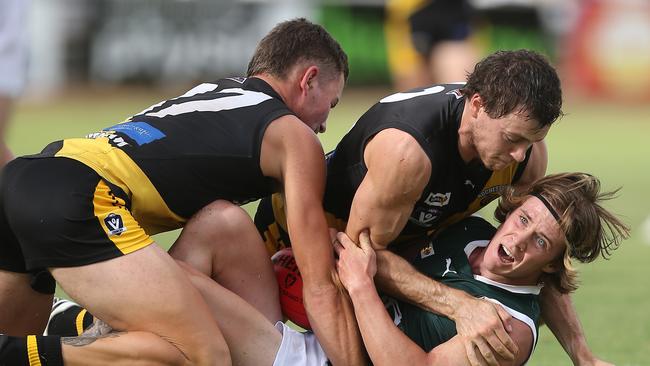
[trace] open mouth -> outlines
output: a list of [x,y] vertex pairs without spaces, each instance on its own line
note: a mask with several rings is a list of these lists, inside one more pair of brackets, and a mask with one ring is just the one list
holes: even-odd
[[498,253],[501,260],[505,263],[513,263],[515,259],[508,248],[501,244],[499,246]]

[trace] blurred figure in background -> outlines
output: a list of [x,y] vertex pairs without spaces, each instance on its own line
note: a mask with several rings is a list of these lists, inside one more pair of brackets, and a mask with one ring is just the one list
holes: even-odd
[[27,12],[30,0],[0,0],[0,168],[14,157],[6,143],[7,126],[11,117],[14,100],[22,91],[25,85],[27,66],[27,49],[26,24]]
[[392,75],[394,88],[398,90],[405,90],[435,83],[463,82],[478,60],[487,53],[502,50],[526,48],[548,55],[553,55],[554,51],[543,22],[544,10],[555,5],[542,6],[534,1],[491,0],[388,0],[386,7],[386,19],[385,28],[389,69]]
[[387,11],[385,29],[388,54],[388,63],[395,89],[406,90],[419,86],[437,83],[464,81],[468,72],[472,70],[473,66],[479,59],[479,52],[469,39],[471,32],[471,6],[467,0],[388,0],[386,6]]

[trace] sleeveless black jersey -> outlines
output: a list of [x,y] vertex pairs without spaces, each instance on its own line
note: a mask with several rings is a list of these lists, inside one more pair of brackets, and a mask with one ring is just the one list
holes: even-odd
[[347,222],[353,197],[367,171],[363,158],[364,146],[373,136],[384,129],[393,128],[401,130],[413,136],[430,159],[432,168],[430,180],[419,198],[401,235],[421,234],[459,220],[476,211],[497,197],[506,186],[515,182],[522,173],[531,150],[522,164],[513,163],[499,171],[487,170],[478,159],[467,164],[462,159],[458,150],[458,131],[465,103],[464,99],[458,90],[461,84],[446,84],[391,95],[382,99],[363,115],[327,157],[327,183],[324,204],[327,211]]
[[[473,273],[468,258],[475,249],[487,246],[497,229],[481,218],[471,216],[441,231],[438,236],[422,249],[418,258],[412,263],[419,271],[432,278],[447,285],[464,291],[475,297],[487,299],[500,304],[515,318],[527,324],[530,328],[533,335],[533,350],[537,340],[540,311],[538,296],[541,286],[515,286],[502,284]],[[434,347],[445,342],[456,335],[455,322],[443,316],[425,311],[408,303],[386,297],[384,301],[396,324],[405,334],[426,351],[430,351]]]
[[159,196],[165,204],[134,212],[139,220],[149,215],[161,215],[162,206],[166,205],[171,212],[168,216],[181,216],[176,221],[186,219],[206,205],[220,198],[241,204],[267,196],[277,190],[276,182],[262,173],[260,166],[260,157],[262,138],[270,122],[284,115],[293,114],[267,82],[257,78],[229,78],[199,85],[181,96],[161,102],[135,115],[124,122],[89,135],[84,139],[70,139],[54,143],[43,152],[52,151],[53,155],[77,159],[95,170],[105,179],[123,189],[144,208]]

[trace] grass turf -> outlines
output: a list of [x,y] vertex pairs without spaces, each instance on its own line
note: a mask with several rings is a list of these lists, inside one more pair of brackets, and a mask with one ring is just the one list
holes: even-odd
[[[650,135],[650,107],[608,104],[570,100],[565,103],[566,116],[553,127],[547,139],[549,150],[549,173],[565,171],[582,171],[594,174],[601,179],[604,189],[622,188],[618,198],[605,205],[620,215],[632,228],[632,237],[624,243],[609,261],[598,260],[595,264],[580,266],[582,285],[573,298],[592,350],[599,356],[618,365],[645,365],[650,351],[650,286],[643,285],[648,277],[646,266],[650,257],[650,237],[644,237],[641,227],[645,219],[650,220],[650,200],[647,193],[650,182],[649,168],[650,146],[647,140]],[[8,143],[16,155],[36,153],[49,142],[66,137],[80,137],[116,123],[161,100],[182,94],[185,88],[167,89],[86,89],[73,91],[43,100],[25,99],[18,104],[8,134]],[[380,89],[348,89],[341,102],[331,113],[327,133],[321,136],[325,151],[331,150],[359,116],[377,100],[388,92]],[[531,365],[562,365],[571,363],[549,330],[543,327]],[[178,231],[155,236],[163,247],[168,247],[177,235]],[[489,206],[482,214],[489,217],[493,206]],[[249,204],[246,208],[252,213],[256,204]]]

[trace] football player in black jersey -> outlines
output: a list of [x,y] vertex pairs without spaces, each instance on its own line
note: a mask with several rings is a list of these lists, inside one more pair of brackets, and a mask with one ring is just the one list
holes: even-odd
[[[577,272],[571,260],[587,263],[601,256],[607,258],[629,234],[629,228],[601,205],[602,201],[613,197],[611,193],[600,193],[600,182],[593,176],[581,173],[553,174],[541,179],[524,192],[516,193],[510,188],[500,202],[495,215],[501,223],[497,231],[479,217],[470,217],[442,231],[437,237],[421,242],[422,250],[412,263],[417,270],[402,259],[385,250],[374,252],[365,232],[360,236],[361,246],[357,247],[344,233],[339,234],[335,246],[339,255],[338,272],[353,301],[355,312],[366,346],[374,365],[470,365],[469,360],[463,350],[463,342],[456,329],[459,325],[436,313],[435,305],[426,312],[406,302],[393,300],[389,316],[384,307],[388,302],[380,300],[374,283],[390,285],[383,288],[400,299],[418,298],[429,305],[430,293],[426,284],[436,287],[439,280],[459,291],[495,303],[513,315],[511,337],[520,349],[514,361],[499,359],[499,365],[522,365],[528,360],[537,342],[537,329],[540,324],[540,300],[538,295],[542,287],[551,286],[566,294],[577,289]],[[419,287],[409,286],[411,293],[402,293],[402,282],[411,282],[415,280]],[[387,271],[389,265],[398,266]]]
[[[508,186],[524,187],[544,175],[547,164],[547,151],[543,140],[553,123],[561,116],[562,96],[560,82],[556,72],[544,57],[532,50],[498,51],[477,63],[466,84],[441,84],[394,94],[381,99],[362,116],[327,157],[327,181],[324,203],[330,225],[345,231],[355,242],[362,231],[368,230],[374,245],[379,249],[434,232],[466,217],[492,201]],[[446,287],[439,287],[441,293],[432,294],[439,302],[439,312],[460,323],[460,333],[468,339],[467,350],[470,360],[477,360],[475,344],[480,344],[485,359],[492,364],[496,364],[492,349],[506,358],[513,358],[517,348],[505,331],[511,316],[491,304],[478,301],[470,296],[446,296]],[[289,244],[280,196],[275,195],[260,202],[255,221],[269,248],[276,249]],[[468,323],[466,314],[477,307],[484,309]]]
[[[230,365],[232,348],[227,345],[208,308],[179,265],[152,240],[151,234],[182,227],[192,215],[218,199],[240,204],[280,191],[284,194],[297,261],[305,281],[305,297],[312,324],[330,358],[337,364],[360,364],[363,358],[352,309],[333,281],[334,261],[322,203],[325,180],[325,157],[316,133],[324,131],[328,112],[338,103],[348,72],[347,57],[337,42],[321,27],[301,18],[279,24],[260,42],[249,64],[248,76],[224,79],[199,85],[183,95],[149,107],[125,121],[82,138],[67,139],[50,144],[39,154],[15,159],[4,169],[0,195],[0,333],[22,336],[0,339],[0,364],[86,365],[112,363],[132,364],[134,358],[162,364]],[[54,284],[49,272],[72,298],[85,306],[94,315],[122,333],[106,338],[82,338],[62,339],[52,336],[23,336],[42,332],[51,306]],[[273,274],[264,263],[251,263],[247,257],[226,265],[253,268],[248,277],[238,277],[239,282],[265,281],[268,300],[278,297]],[[196,232],[220,226],[220,205],[213,205],[211,218],[183,231],[181,240],[196,244],[211,238]],[[204,269],[210,277],[218,275],[219,266]],[[257,303],[271,317],[274,310]]]

